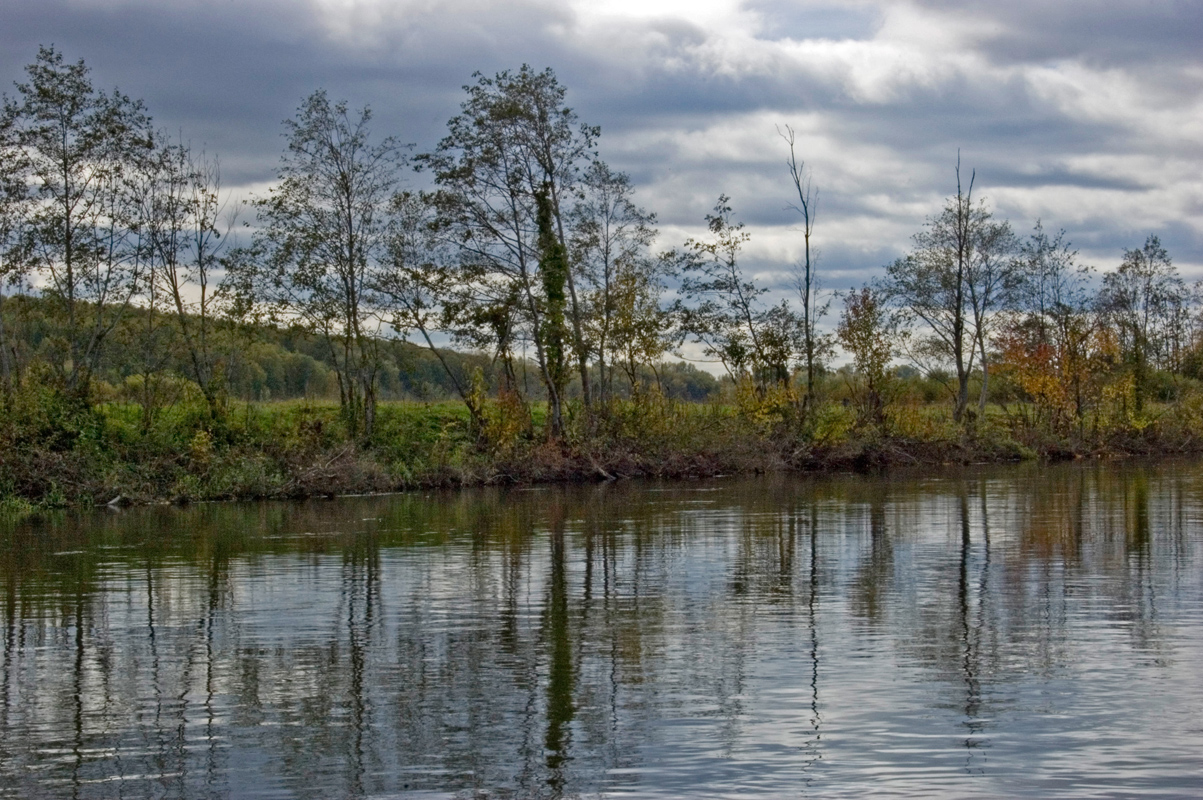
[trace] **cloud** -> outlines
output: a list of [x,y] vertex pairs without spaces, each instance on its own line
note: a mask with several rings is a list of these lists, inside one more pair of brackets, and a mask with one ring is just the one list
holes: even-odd
[[271,180],[281,151],[280,124],[315,87],[375,111],[375,131],[432,148],[476,71],[553,66],[583,120],[603,126],[602,154],[611,164],[632,174],[642,204],[660,213],[665,246],[702,231],[702,217],[725,191],[753,235],[748,265],[767,275],[782,275],[799,249],[778,125],[792,124],[822,197],[816,239],[833,286],[859,283],[909,246],[910,237],[955,188],[953,171],[959,151],[966,170],[976,168],[979,191],[1022,232],[1040,216],[1048,228],[1064,227],[1092,261],[1108,267],[1151,232],[1158,233],[1185,272],[1203,272],[1203,60],[1198,53],[1203,11],[1197,3],[1097,2],[823,2],[819,0],[625,0],[614,2],[371,0],[257,0],[202,2],[8,0],[0,40],[0,73],[16,80],[40,43],[55,43],[69,59],[86,58],[97,82],[145,98],[158,123],[221,155],[227,183],[249,186]]
[[1013,0],[1003,3],[981,0],[925,0],[917,5],[941,18],[954,20],[973,34],[975,48],[1002,63],[1032,63],[1073,60],[1097,67],[1127,66],[1141,68],[1155,64],[1198,63],[1198,43],[1203,36],[1203,6],[1187,0],[1151,3],[1144,0],[1081,0],[1071,3],[1051,3],[1040,0]]

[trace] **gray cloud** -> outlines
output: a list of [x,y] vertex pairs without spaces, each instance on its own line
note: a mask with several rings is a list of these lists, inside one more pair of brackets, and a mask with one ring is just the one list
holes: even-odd
[[555,68],[582,118],[603,127],[602,156],[633,176],[644,204],[660,213],[666,237],[697,233],[717,194],[727,192],[754,236],[748,263],[767,272],[782,272],[797,248],[777,124],[792,123],[823,196],[817,238],[826,268],[843,286],[858,282],[904,251],[912,234],[954,188],[952,169],[959,149],[966,169],[977,168],[980,191],[1023,232],[1040,216],[1048,227],[1064,227],[1090,258],[1105,266],[1156,231],[1183,268],[1203,268],[1203,96],[1197,43],[1203,30],[1203,9],[1194,3],[810,2],[794,0],[751,0],[711,13],[696,5],[687,17],[666,4],[660,13],[612,13],[547,0],[372,3],[266,1],[164,4],[140,0],[103,4],[78,0],[8,0],[0,33],[0,77],[16,80],[40,43],[56,44],[69,59],[85,58],[98,84],[145,98],[158,123],[221,155],[227,183],[245,185],[271,180],[281,148],[280,124],[315,87],[376,111],[375,129],[426,149],[434,146],[475,70],[490,73],[527,63]]
[[1203,6],[1190,0],[1151,2],[1147,0],[1080,0],[1071,3],[1042,0],[1012,0],[1006,3],[987,0],[922,0],[923,7],[978,25],[987,32],[979,44],[992,58],[1011,63],[1080,59],[1096,66],[1143,65],[1169,61],[1196,62],[1203,33]]
[[767,39],[806,38],[819,39],[862,39],[870,37],[880,24],[881,10],[872,3],[854,3],[832,4],[800,3],[795,0],[748,0],[743,7],[758,14],[762,21],[761,35]]

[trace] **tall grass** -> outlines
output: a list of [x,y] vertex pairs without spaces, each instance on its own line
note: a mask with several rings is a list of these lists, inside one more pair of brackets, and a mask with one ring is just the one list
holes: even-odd
[[953,423],[948,404],[913,393],[890,406],[886,423],[865,424],[837,392],[806,408],[793,393],[729,394],[721,402],[693,403],[671,399],[653,391],[610,401],[587,416],[578,402],[567,405],[564,437],[550,441],[544,433],[545,406],[505,396],[486,399],[481,422],[475,423],[461,402],[382,402],[373,436],[353,438],[336,403],[304,400],[230,404],[216,418],[200,399],[186,397],[149,415],[137,403],[112,401],[90,406],[33,380],[5,400],[0,422],[0,514],[22,514],[36,508],[113,502],[189,501],[312,496],[391,491],[422,486],[575,480],[608,480],[639,476],[687,476],[789,469],[860,468],[899,463],[995,460],[1114,453],[1184,452],[1203,449],[1203,394],[1190,394],[1176,402],[1148,408],[1139,421],[1112,415],[1061,433],[1030,423],[1036,416],[1020,404],[991,406],[985,416],[967,425]]

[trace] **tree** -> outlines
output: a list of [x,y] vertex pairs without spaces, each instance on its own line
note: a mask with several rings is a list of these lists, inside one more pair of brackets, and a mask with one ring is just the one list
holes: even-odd
[[[417,331],[425,345],[437,360],[470,412],[474,428],[479,431],[483,424],[483,410],[473,389],[471,377],[457,370],[432,337],[441,333],[451,334],[459,343],[466,340],[457,322],[463,309],[478,306],[471,285],[459,282],[455,258],[439,234],[430,195],[402,192],[393,197],[389,239],[389,262],[378,276],[375,288],[394,330],[404,338]],[[512,365],[506,373],[512,377]]]
[[389,257],[389,213],[405,158],[400,145],[391,137],[373,144],[370,132],[371,111],[366,108],[353,117],[344,101],[333,105],[320,89],[304,100],[294,119],[285,122],[289,145],[281,161],[278,186],[256,203],[263,226],[255,244],[262,255],[255,278],[245,284],[259,301],[264,302],[277,321],[296,324],[323,337],[335,368],[342,411],[353,434],[371,435],[374,428],[379,357],[380,320],[373,315],[373,290],[380,270]]
[[4,316],[4,302],[6,290],[22,281],[25,273],[25,259],[22,247],[30,201],[28,163],[14,141],[13,120],[0,116],[0,392],[7,401],[18,378],[18,367],[15,345],[11,340]]
[[728,197],[721,194],[712,213],[705,217],[712,237],[706,241],[691,239],[686,242],[688,258],[683,267],[679,292],[688,303],[680,306],[683,329],[703,346],[705,355],[718,358],[735,383],[750,376],[761,389],[766,378],[779,382],[788,381],[788,366],[793,354],[783,347],[790,338],[781,336],[768,337],[770,327],[779,333],[784,329],[797,329],[797,321],[785,306],[774,310],[769,318],[759,299],[768,291],[746,278],[739,264],[739,251],[750,238],[743,225],[732,220]]
[[[539,269],[542,285],[545,311],[538,335],[544,346],[551,388],[555,396],[562,398],[567,382],[566,357],[567,335],[565,317],[566,296],[565,291],[569,276],[569,268],[566,250],[554,227],[550,186],[536,193],[539,260]],[[563,435],[563,421],[560,408],[557,404],[551,417],[551,433],[554,439]]]
[[[978,355],[986,353],[986,336],[1000,300],[1014,285],[1014,268],[1007,259],[1014,241],[1007,223],[996,223],[983,203],[973,204],[972,194],[975,175],[971,175],[968,188],[962,186],[958,159],[956,195],[948,200],[940,216],[929,219],[925,229],[914,236],[916,246],[911,254],[888,265],[883,290],[911,319],[925,324],[931,334],[920,340],[912,354],[922,358],[929,355],[939,362],[951,363],[955,370],[954,421],[963,421],[968,404],[970,378]],[[985,388],[979,406],[984,409]]]
[[1064,229],[1051,238],[1045,231],[1041,221],[1037,220],[1032,233],[1020,248],[1020,261],[1022,269],[1019,291],[1021,306],[1036,318],[1041,338],[1050,339],[1058,335],[1054,329],[1065,315],[1084,311],[1090,303],[1088,284],[1091,267],[1076,265],[1077,253],[1065,239]]
[[989,392],[990,362],[988,345],[1001,309],[1014,307],[1022,280],[1022,265],[1015,255],[1019,244],[1008,222],[985,219],[974,233],[973,249],[966,273],[966,282],[973,325],[973,338],[977,343],[980,368],[982,377],[978,406],[979,415],[984,414]]
[[[152,290],[161,292],[171,310],[195,382],[204,396],[210,416],[215,419],[221,412],[224,378],[221,374],[215,321],[225,302],[227,292],[215,282],[216,275],[221,268],[220,259],[227,237],[223,237],[219,226],[227,211],[228,199],[222,195],[219,161],[194,155],[186,145],[164,140],[156,152],[144,216],[151,261]],[[237,211],[235,207],[226,219],[226,232],[233,226]]]
[[28,82],[17,84],[18,98],[5,103],[4,122],[33,179],[35,201],[27,226],[30,265],[45,278],[44,296],[50,297],[63,318],[64,332],[55,365],[69,390],[86,395],[106,338],[119,323],[142,284],[144,265],[137,235],[137,201],[133,187],[152,144],[150,121],[142,104],[116,91],[106,96],[93,88],[83,61],[68,65],[54,48],[41,47],[35,62],[27,67]]
[[167,365],[175,359],[177,343],[167,294],[159,273],[155,249],[164,222],[160,207],[164,188],[163,167],[172,160],[170,141],[162,140],[142,159],[137,179],[131,187],[132,200],[137,206],[136,214],[139,223],[134,234],[134,249],[142,266],[142,276],[136,300],[137,308],[113,332],[114,349],[123,356],[121,365],[131,373],[123,389],[136,397],[140,409],[143,432],[149,431],[162,407],[166,404],[172,383],[166,374]]
[[[606,400],[612,392],[614,358],[624,358],[629,365],[634,352],[651,352],[642,346],[632,349],[637,339],[649,344],[663,332],[651,308],[659,309],[658,293],[662,288],[657,268],[668,263],[666,259],[653,259],[646,253],[656,235],[655,216],[634,205],[629,176],[611,170],[604,162],[596,161],[586,171],[583,182],[583,194],[572,214],[574,269],[578,275],[585,323],[586,347],[596,355],[599,380],[598,395]],[[620,315],[624,326],[632,325],[637,318],[650,327],[647,340],[628,326],[618,333]],[[654,288],[657,294],[654,299],[646,294]],[[615,343],[615,335],[622,337],[622,344]]]
[[[419,165],[431,171],[439,190],[433,198],[439,213],[438,227],[458,251],[461,283],[475,287],[474,294],[493,299],[486,308],[463,308],[458,318],[482,336],[491,330],[506,341],[497,341],[498,351],[507,350],[515,337],[524,337],[534,343],[537,365],[548,396],[550,433],[558,436],[564,402],[548,337],[558,335],[559,325],[546,325],[545,316],[556,313],[557,298],[549,298],[546,292],[559,286],[559,277],[542,275],[542,266],[558,269],[558,259],[544,260],[552,246],[549,231],[570,264],[574,259],[566,233],[566,219],[584,165],[591,162],[598,129],[578,123],[575,113],[563,105],[565,91],[550,69],[538,73],[525,65],[516,73],[502,72],[491,78],[476,74],[477,83],[464,87],[468,96],[448,125],[448,134],[432,152],[418,156]],[[567,314],[571,320],[571,346],[585,392],[585,403],[590,403],[589,352],[584,333],[583,309],[571,269],[564,275]],[[550,226],[539,224],[540,195],[545,196]]]
[[1004,324],[999,340],[1005,363],[1016,375],[1020,385],[1036,404],[1037,413],[1047,416],[1053,426],[1073,420],[1081,427],[1086,407],[1086,389],[1090,379],[1090,345],[1095,329],[1093,310],[1094,298],[1089,288],[1090,267],[1076,265],[1077,253],[1065,239],[1064,230],[1050,238],[1038,220],[1032,233],[1018,251],[1021,279],[1018,289],[1018,306],[1024,313]]
[[610,318],[610,334],[606,341],[606,346],[613,363],[620,364],[635,396],[641,391],[639,375],[643,366],[653,370],[659,385],[660,374],[655,365],[673,347],[679,343],[671,311],[661,305],[665,278],[672,272],[675,254],[667,253],[657,258],[646,257],[635,259],[616,273],[609,296],[612,307]]
[[815,260],[812,255],[811,241],[817,210],[819,191],[813,187],[804,162],[797,159],[795,148],[795,131],[789,126],[785,126],[785,132],[781,134],[789,146],[789,155],[786,165],[798,198],[798,204],[790,206],[802,216],[804,252],[803,258],[797,266],[794,283],[802,306],[801,326],[802,334],[801,348],[806,374],[806,393],[804,401],[808,406],[813,403],[813,398],[816,376],[830,348],[828,340],[817,333],[817,325],[828,309],[829,303],[820,304],[819,295],[820,284],[818,278]]
[[[535,192],[537,198],[541,191],[546,197],[549,217],[554,224],[554,242],[545,238],[547,246],[562,251],[564,260],[564,283],[567,288],[572,326],[572,338],[586,411],[590,409],[592,394],[588,363],[590,352],[585,336],[585,312],[577,290],[574,275],[568,265],[572,258],[565,220],[570,215],[569,198],[580,194],[579,184],[583,166],[596,161],[595,143],[600,134],[599,127],[580,124],[575,112],[564,106],[565,91],[549,68],[537,75],[524,66],[510,87],[509,94],[522,100],[525,110],[528,145],[541,169],[543,183]],[[547,252],[542,244],[539,250]],[[558,284],[558,275],[552,282]]]
[[1147,394],[1151,367],[1172,368],[1179,347],[1178,331],[1182,308],[1186,302],[1186,288],[1168,254],[1156,236],[1150,235],[1141,249],[1126,250],[1120,266],[1114,271],[1105,275],[1099,300],[1100,306],[1114,323],[1119,333],[1122,353],[1131,366],[1134,384],[1134,403],[1136,413],[1142,413]]
[[878,291],[867,285],[857,291],[849,292],[844,298],[844,309],[837,327],[837,335],[842,346],[853,357],[853,365],[860,380],[860,391],[856,392],[860,418],[884,430],[892,380],[888,367],[895,353],[898,331],[897,318]]

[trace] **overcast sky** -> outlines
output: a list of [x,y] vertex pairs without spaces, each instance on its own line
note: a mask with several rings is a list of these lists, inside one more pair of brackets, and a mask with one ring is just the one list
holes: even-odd
[[0,74],[7,93],[43,43],[92,66],[95,84],[144,99],[158,124],[221,156],[226,184],[260,192],[271,181],[282,148],[281,124],[316,87],[375,112],[374,130],[427,149],[434,146],[475,70],[491,73],[527,64],[555,69],[581,119],[602,128],[602,158],[632,175],[641,204],[660,215],[662,246],[672,246],[697,233],[719,193],[725,193],[753,236],[746,262],[766,281],[783,287],[786,270],[802,249],[777,125],[792,125],[821,198],[816,234],[826,286],[843,289],[868,279],[909,248],[910,237],[954,190],[958,148],[965,173],[976,168],[976,193],[1023,233],[1040,217],[1047,229],[1064,228],[1085,262],[1108,270],[1150,234],[1157,234],[1187,278],[1203,277],[1203,3],[1184,0],[845,2],[797,0],[624,0],[617,2],[407,0],[4,0],[0,15]]

